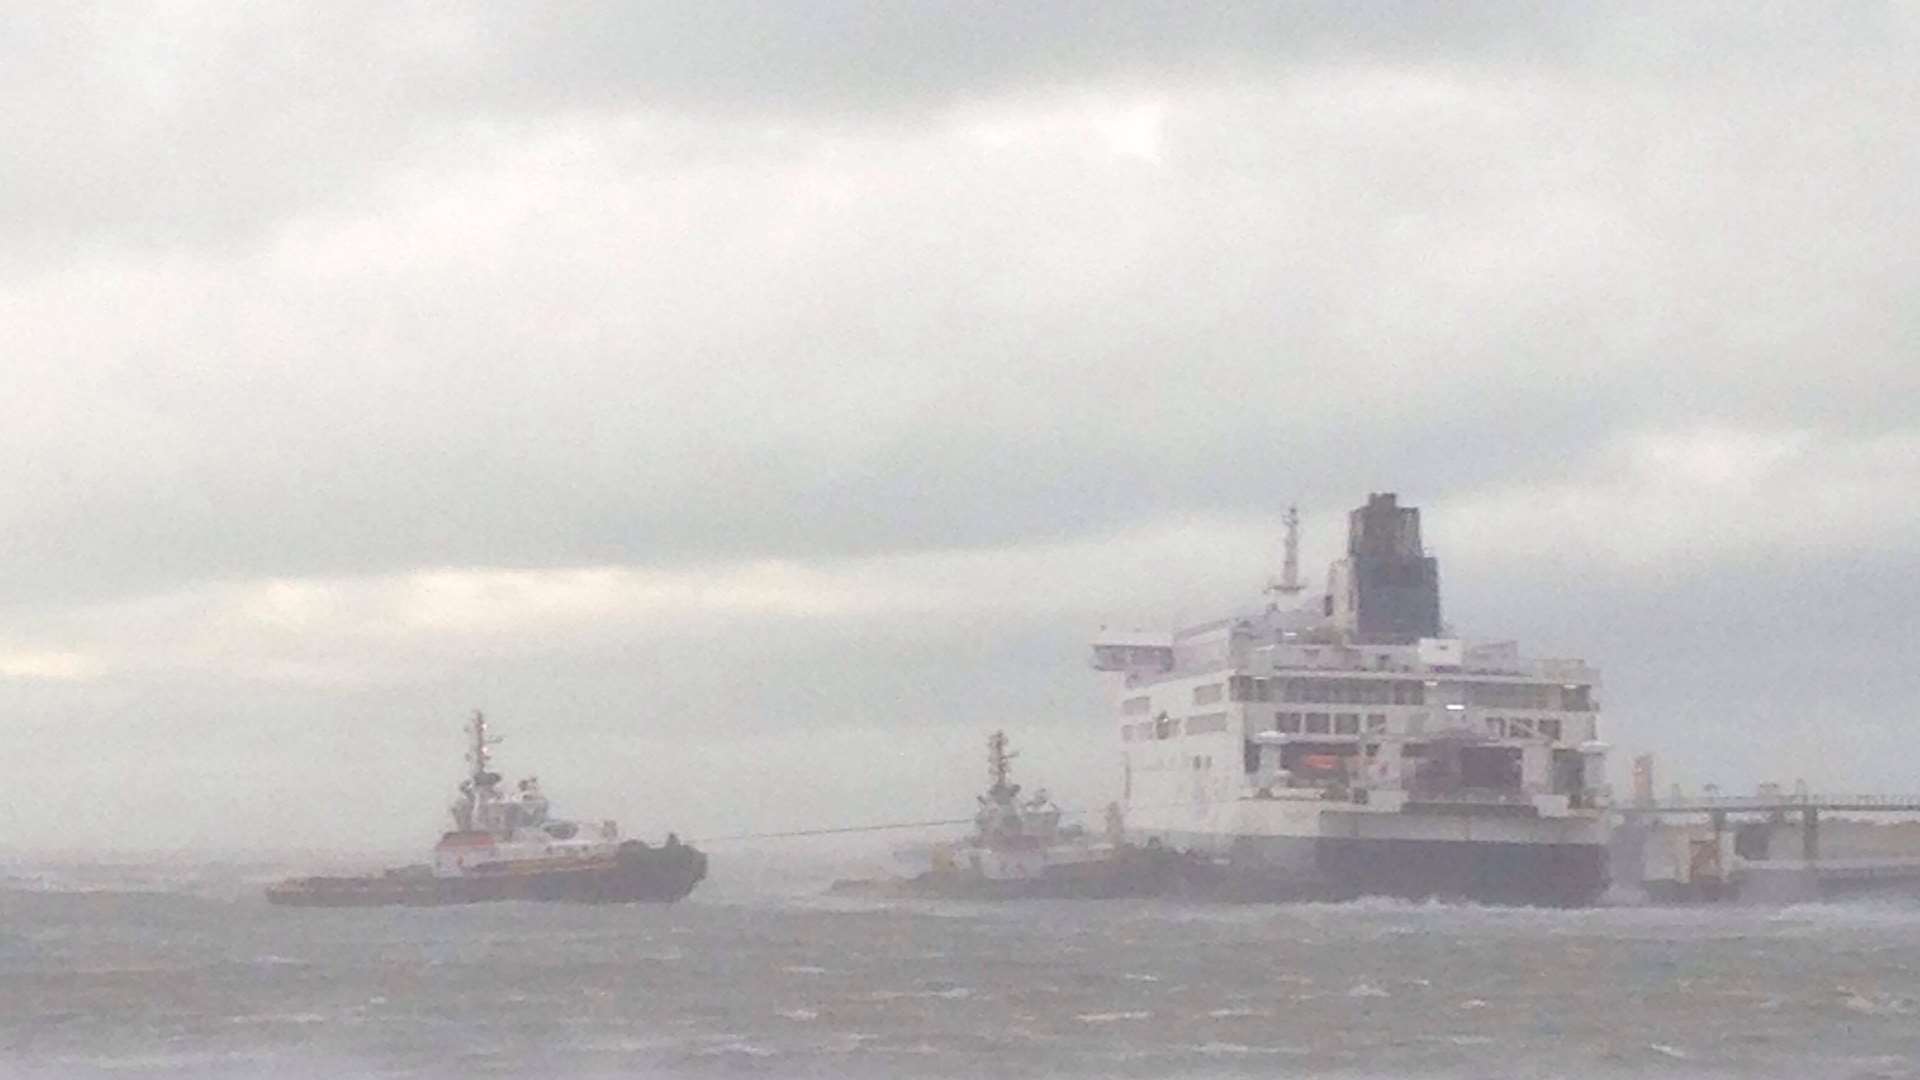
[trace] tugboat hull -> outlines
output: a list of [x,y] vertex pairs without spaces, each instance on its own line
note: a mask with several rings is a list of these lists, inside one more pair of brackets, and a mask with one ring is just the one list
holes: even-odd
[[1048,899],[1115,899],[1193,895],[1211,885],[1207,867],[1198,858],[1155,846],[1141,847],[1124,846],[1099,857],[1048,864],[1027,876],[990,876],[964,864],[933,869],[910,878],[840,881],[831,889],[836,894],[918,899],[993,900]]
[[426,867],[389,871],[381,875],[303,877],[282,882],[267,889],[267,899],[275,905],[310,907],[432,906],[511,900],[596,903],[673,902],[684,898],[706,876],[706,855],[689,846],[676,844],[655,848],[636,841],[627,841],[610,857],[576,860],[565,866],[505,862],[475,866],[456,876],[436,876]]

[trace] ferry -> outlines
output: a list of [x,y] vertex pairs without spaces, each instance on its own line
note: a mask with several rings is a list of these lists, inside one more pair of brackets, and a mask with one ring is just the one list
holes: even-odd
[[1101,635],[1092,645],[1092,665],[1113,683],[1126,838],[1205,859],[1222,891],[1244,900],[1331,899],[1373,895],[1565,906],[1594,903],[1608,886],[1608,791],[1599,720],[1599,672],[1580,659],[1528,658],[1514,642],[1457,636],[1441,619],[1438,560],[1422,546],[1419,510],[1384,492],[1349,514],[1346,554],[1331,565],[1324,593],[1310,593],[1298,576],[1299,515],[1288,510],[1282,576],[1268,586],[1264,607],[1164,633]]

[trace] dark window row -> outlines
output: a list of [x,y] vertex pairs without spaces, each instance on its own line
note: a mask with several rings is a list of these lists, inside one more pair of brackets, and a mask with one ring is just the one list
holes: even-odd
[[1590,687],[1585,685],[1565,686],[1554,684],[1509,683],[1467,683],[1467,704],[1483,707],[1525,709],[1562,709],[1574,711],[1590,711],[1592,707]]

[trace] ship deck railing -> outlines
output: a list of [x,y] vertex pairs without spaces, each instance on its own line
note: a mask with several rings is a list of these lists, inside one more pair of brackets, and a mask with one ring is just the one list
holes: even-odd
[[1748,871],[1816,871],[1829,876],[1862,877],[1920,877],[1920,857],[1887,856],[1883,857],[1847,857],[1831,859],[1822,858],[1810,861],[1803,859],[1743,859],[1736,864],[1737,869]]
[[1430,803],[1504,805],[1532,805],[1536,794],[1524,790],[1460,788],[1436,791],[1409,787],[1406,791],[1408,801]]
[[1794,794],[1709,796],[1633,802],[1617,807],[1621,812],[1667,814],[1725,812],[1791,812],[1795,811],[1872,812],[1901,812],[1920,813],[1920,795],[1839,794],[1833,795],[1792,793]]

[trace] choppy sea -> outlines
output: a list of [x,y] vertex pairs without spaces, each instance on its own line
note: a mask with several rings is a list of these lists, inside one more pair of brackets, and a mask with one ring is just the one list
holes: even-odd
[[1571,912],[1371,901],[1332,905],[1204,906],[1141,902],[934,903],[830,899],[806,876],[708,885],[674,907],[505,904],[443,909],[287,910],[268,907],[256,889],[270,867],[0,865],[0,1077],[1481,1077],[1920,1077],[1920,899],[1768,909],[1615,907]]

